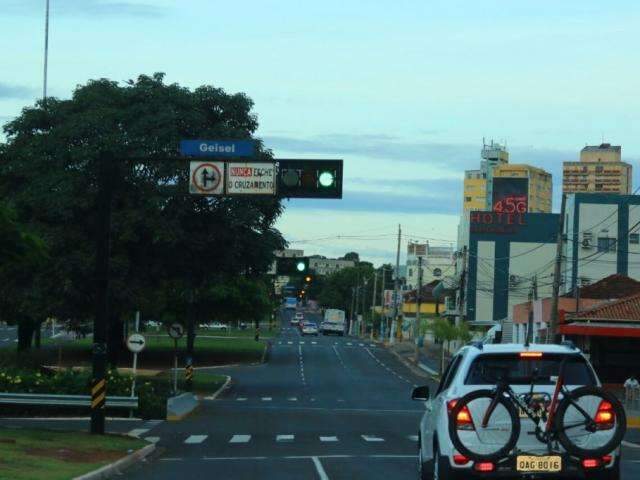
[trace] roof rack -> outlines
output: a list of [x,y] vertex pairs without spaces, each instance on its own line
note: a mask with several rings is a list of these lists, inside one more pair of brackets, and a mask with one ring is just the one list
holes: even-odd
[[560,345],[568,348],[574,350],[578,350],[573,341],[569,340],[565,340],[561,342]]
[[468,346],[472,346],[480,350],[483,350],[483,343],[480,341],[472,341],[467,344]]

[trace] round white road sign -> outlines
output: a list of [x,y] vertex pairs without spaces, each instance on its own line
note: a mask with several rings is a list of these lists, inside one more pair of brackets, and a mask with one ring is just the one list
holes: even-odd
[[127,339],[127,346],[130,351],[134,353],[138,353],[144,349],[146,342],[144,336],[137,333],[135,333],[130,335]]
[[177,339],[181,338],[184,334],[184,328],[182,324],[178,323],[174,323],[169,326],[168,331],[170,337],[176,339]]

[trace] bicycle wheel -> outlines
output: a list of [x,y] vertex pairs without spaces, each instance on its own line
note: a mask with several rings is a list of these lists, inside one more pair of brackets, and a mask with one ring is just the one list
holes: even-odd
[[558,439],[567,452],[579,457],[598,457],[608,454],[620,445],[626,431],[626,416],[623,406],[615,396],[599,387],[591,386],[585,386],[572,391],[561,400],[555,415],[554,426],[558,435]]
[[[452,442],[459,453],[475,461],[483,461],[497,460],[506,456],[515,446],[520,433],[520,423],[515,406],[505,397],[490,390],[478,390],[464,396],[456,402],[449,414],[449,431]],[[487,422],[483,427],[483,420],[492,402],[495,402],[495,407]]]

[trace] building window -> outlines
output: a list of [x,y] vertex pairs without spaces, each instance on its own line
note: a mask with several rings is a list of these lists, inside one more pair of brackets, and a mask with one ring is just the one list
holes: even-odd
[[597,165],[599,166],[596,166],[595,171],[597,173],[602,173],[604,169],[605,168],[601,165]]
[[413,274],[413,269],[410,268],[409,271],[408,276],[410,276],[410,278]]
[[596,183],[595,186],[595,190],[597,191],[601,191],[603,187],[603,185],[598,183]]
[[434,277],[440,277],[442,274],[442,272],[440,268],[434,268],[433,272],[432,272]]
[[632,244],[640,244],[640,233],[633,233],[629,234],[629,243]]
[[465,197],[465,202],[470,202],[472,199],[472,197],[468,196]]
[[597,252],[616,252],[616,238],[598,237]]

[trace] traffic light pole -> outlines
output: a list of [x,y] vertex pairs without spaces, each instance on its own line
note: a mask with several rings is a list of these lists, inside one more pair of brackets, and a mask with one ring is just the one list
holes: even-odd
[[96,247],[95,268],[96,288],[95,307],[93,331],[91,401],[91,415],[90,434],[104,434],[105,430],[106,374],[106,352],[107,322],[110,314],[109,303],[109,273],[110,239],[112,204],[117,172],[115,161],[112,157],[101,157],[99,160],[97,210],[98,227],[96,231]]

